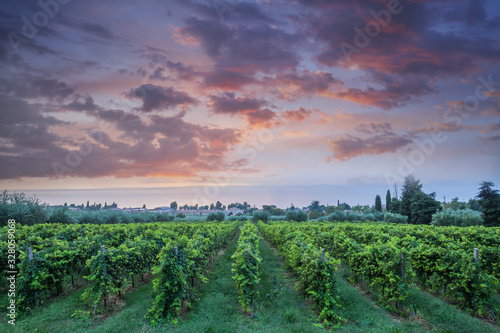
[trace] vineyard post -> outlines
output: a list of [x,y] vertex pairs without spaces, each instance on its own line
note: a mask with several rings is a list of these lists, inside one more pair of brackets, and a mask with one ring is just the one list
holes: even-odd
[[[252,297],[250,301],[251,313],[251,318],[253,318],[253,299]],[[247,247],[246,250],[246,256],[248,263],[250,260],[249,254],[249,250]]]
[[[474,248],[473,253],[475,262],[477,263],[475,272],[473,280],[475,286],[477,283],[478,274],[479,264],[479,250],[478,248]],[[476,294],[475,289],[477,288],[474,288],[473,291],[473,303],[474,313],[476,316],[477,312],[476,299]]]
[[[405,254],[403,253],[401,253],[401,261],[400,265],[401,269],[401,274],[402,282],[405,283],[405,270],[404,266]],[[399,308],[398,306],[398,302],[396,299],[396,307]]]
[[[107,292],[105,295],[105,307],[107,308],[109,304],[109,295]],[[105,246],[103,245],[101,245],[100,250],[102,254],[104,254],[106,253]],[[106,266],[104,266],[103,273],[103,277],[106,277],[107,275]]]
[[[176,246],[174,246],[174,254],[176,257],[177,260],[178,258],[178,247]],[[183,302],[181,298],[180,303],[180,308],[182,312],[182,304]]]
[[[27,250],[28,259],[30,263],[30,267],[31,266],[31,262],[33,259],[33,255],[32,248],[30,245]],[[39,304],[39,296],[38,291],[35,291],[35,305],[38,306]]]
[[321,256],[322,262],[323,262],[327,261],[325,259],[325,253],[324,248],[321,248]]

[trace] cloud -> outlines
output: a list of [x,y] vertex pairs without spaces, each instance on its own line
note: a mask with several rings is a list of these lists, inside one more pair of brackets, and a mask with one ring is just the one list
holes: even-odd
[[177,91],[172,87],[167,88],[151,84],[144,84],[137,88],[131,89],[128,93],[124,94],[129,98],[142,100],[143,106],[137,109],[144,112],[150,112],[156,110],[174,109],[178,106],[197,105],[198,101],[186,93],[185,92]]
[[298,35],[265,25],[226,25],[217,20],[207,20],[195,18],[187,18],[184,26],[176,28],[174,34],[175,39],[185,45],[200,45],[207,55],[213,58],[216,62],[216,67],[228,70],[245,68],[248,73],[259,71],[266,72],[277,70],[293,69],[299,64],[299,58],[296,52],[291,50],[300,45],[300,39]]
[[500,135],[493,135],[491,136],[481,137],[477,138],[482,141],[493,142],[500,141]]
[[225,92],[220,95],[213,95],[209,96],[209,101],[208,106],[216,113],[220,113],[233,114],[241,112],[245,112],[255,110],[259,108],[268,104],[265,100],[252,98],[248,97],[238,97],[233,93],[229,92]]
[[271,121],[276,118],[276,113],[268,108],[263,108],[269,104],[266,100],[247,97],[240,97],[230,92],[225,92],[219,95],[212,95],[209,97],[209,101],[207,105],[214,113],[221,114],[238,115],[244,117],[248,124],[254,127],[267,127],[271,126]]
[[359,124],[355,130],[361,133],[372,135],[370,137],[362,138],[348,134],[344,137],[329,141],[330,147],[334,154],[326,159],[328,161],[335,159],[341,161],[346,161],[355,157],[365,155],[378,155],[386,153],[394,152],[406,146],[412,142],[408,137],[397,134],[392,130],[392,126],[388,123],[367,122]]
[[25,99],[37,98],[41,97],[51,100],[62,100],[68,97],[74,93],[74,88],[70,87],[66,82],[60,81],[58,79],[35,76],[29,74],[19,75],[14,74],[12,75],[7,75],[0,79],[0,93],[8,94],[14,96]]
[[342,81],[334,77],[332,73],[324,71],[319,71],[314,72],[309,70],[305,70],[300,73],[281,73],[275,74],[273,78],[266,84],[271,87],[277,87],[281,98],[285,100],[292,100],[298,97],[317,95],[325,95],[331,88],[338,89],[343,83]]
[[335,91],[329,92],[328,96],[332,98],[347,100],[360,105],[369,106],[374,106],[386,110],[407,105],[407,103],[418,97],[437,92],[437,90],[421,78],[415,77],[407,77],[400,79],[396,76],[385,75],[377,72],[371,71],[368,76],[374,83],[385,86],[381,89],[377,89],[369,85],[366,89],[354,88],[346,88]]
[[[319,63],[327,66],[373,70],[386,74],[409,75],[419,75],[431,78],[460,77],[464,74],[478,71],[485,62],[493,64],[500,59],[500,45],[493,19],[487,23],[484,17],[484,3],[470,1],[465,3],[400,1],[401,12],[390,15],[390,19],[379,16],[383,11],[387,12],[387,2],[363,0],[342,3],[319,1],[299,1],[309,9],[299,16],[299,22],[306,26],[311,37],[324,46],[317,52],[315,58]],[[379,29],[375,35],[366,33],[366,27],[370,25]],[[451,11],[460,12],[462,15],[449,15]]]
[[[50,132],[48,126],[66,124],[53,118],[40,116],[33,107],[17,100],[18,105],[24,111],[11,115],[1,114],[0,137],[5,144],[0,150],[0,179],[14,179],[26,177],[52,177],[56,176],[93,177],[113,176],[117,177],[158,176],[173,176],[193,177],[201,172],[216,171],[222,168],[230,170],[234,163],[247,163],[243,160],[227,160],[227,156],[241,139],[241,132],[228,128],[218,128],[186,122],[183,118],[184,114],[168,117],[152,115],[144,121],[139,115],[119,110],[108,110],[96,104],[93,112],[88,112],[88,116],[94,116],[100,121],[108,123],[113,126],[87,132],[78,130],[67,137]],[[11,100],[0,99],[2,106],[6,106],[15,111]],[[87,97],[88,104],[94,105],[92,97]],[[23,122],[36,122],[37,125]],[[76,109],[86,103],[80,103]],[[12,134],[13,128],[18,130]]]
[[301,107],[300,107],[296,110],[287,110],[281,113],[282,118],[289,121],[296,122],[301,122],[305,120],[311,116],[314,112],[310,110],[307,110]]
[[242,73],[241,71],[235,70],[231,70],[215,67],[213,70],[204,74],[204,88],[220,88],[226,90],[230,90],[234,91],[250,84],[259,82],[253,77],[253,74]]

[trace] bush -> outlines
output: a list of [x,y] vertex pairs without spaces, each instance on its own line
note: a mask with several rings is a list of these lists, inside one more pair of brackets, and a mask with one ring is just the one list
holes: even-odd
[[291,221],[302,222],[307,221],[308,217],[306,213],[304,211],[300,210],[288,210],[285,216],[285,218],[287,221]]
[[407,224],[408,222],[408,217],[400,214],[395,213],[391,213],[387,211],[384,214],[384,222],[391,223]]
[[320,214],[317,210],[313,210],[308,212],[308,216],[309,220],[317,219],[322,216],[321,213]]
[[68,209],[63,207],[58,207],[54,209],[53,208],[49,221],[52,223],[71,224],[75,222],[73,220],[68,213]]
[[217,221],[221,222],[224,221],[225,217],[225,214],[222,212],[219,212],[215,213],[209,213],[206,220],[209,221]]
[[266,211],[255,211],[252,216],[252,222],[257,223],[259,220],[265,223],[267,223],[269,219],[270,214]]
[[463,227],[479,225],[483,224],[483,219],[480,212],[467,208],[468,209],[458,210],[447,209],[436,213],[432,215],[432,220],[431,224],[438,226],[458,226]]
[[15,193],[17,192],[9,193],[6,189],[2,194],[0,205],[0,226],[6,226],[8,219],[15,219],[17,223],[24,225],[31,225],[48,222],[48,214],[44,204],[43,206],[37,198],[26,195],[23,193]]
[[337,210],[327,216],[327,220],[331,222],[340,221],[345,221],[346,219],[346,213],[343,211]]
[[186,218],[186,214],[184,213],[177,213],[176,216],[178,218],[182,218],[180,219],[185,218]]

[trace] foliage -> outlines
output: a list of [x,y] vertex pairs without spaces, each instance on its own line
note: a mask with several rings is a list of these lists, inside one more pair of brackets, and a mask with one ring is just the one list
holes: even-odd
[[381,199],[380,195],[376,195],[375,202],[375,210],[381,212],[382,210],[382,206]]
[[304,211],[300,210],[288,210],[285,216],[285,220],[290,221],[302,222],[307,221],[308,217],[306,213]]
[[403,215],[408,216],[408,223],[414,223],[412,216],[412,211],[413,211],[411,207],[412,201],[417,195],[417,194],[421,193],[422,185],[419,179],[416,179],[412,173],[404,178],[404,182],[402,187],[401,204],[399,213]]
[[399,214],[401,213],[401,201],[397,199],[399,198],[393,197],[390,204],[390,209],[388,210],[392,213],[396,213]]
[[17,223],[24,225],[33,225],[39,223],[44,223],[48,221],[48,215],[45,208],[37,198],[29,196],[23,193],[15,193],[17,192],[10,193],[6,190],[2,193],[2,197],[0,203],[0,226],[6,226],[8,219],[15,219]]
[[[469,227],[454,227],[438,228],[422,225],[415,226],[405,225],[334,223],[330,224],[326,223],[280,224],[275,223],[271,226],[274,234],[283,236],[285,240],[294,238],[298,233],[316,246],[322,247],[350,266],[352,281],[368,280],[380,298],[380,303],[385,307],[391,309],[412,303],[409,286],[418,281],[421,288],[432,292],[441,291],[446,298],[468,311],[483,317],[487,316],[490,308],[494,310],[491,297],[499,292],[500,266],[498,259],[500,244],[497,228]],[[480,249],[480,263],[474,262],[473,254],[475,246]],[[299,265],[298,261],[292,261],[289,266]]]
[[467,209],[458,210],[448,209],[438,212],[432,215],[432,220],[431,224],[438,226],[453,226],[464,227],[477,225],[481,225],[483,221],[481,213],[467,208]]
[[422,192],[417,192],[411,200],[411,206],[410,204],[411,214],[411,221],[409,217],[408,221],[413,224],[430,224],[432,220],[432,215],[438,211],[441,210],[441,206],[440,202],[434,199],[435,193],[429,195]]
[[233,261],[232,268],[233,276],[239,296],[239,300],[245,310],[250,312],[253,315],[255,301],[257,300],[259,295],[258,288],[260,280],[261,268],[261,264],[262,260],[260,256],[259,247],[259,238],[257,228],[254,224],[247,222],[243,227],[239,237],[237,249],[232,256]]
[[339,327],[345,320],[338,313],[339,303],[338,305],[339,297],[335,272],[340,261],[332,258],[329,253],[323,252],[314,245],[309,237],[300,231],[305,229],[296,225],[288,226],[282,228],[283,224],[278,224],[270,226],[260,223],[259,228],[269,242],[276,247],[283,256],[288,267],[298,274],[301,284],[295,286],[314,300],[319,311],[319,318],[327,327]]
[[54,209],[53,209],[49,218],[50,222],[52,223],[69,224],[74,223],[74,221],[70,215],[68,213],[68,209],[64,207],[58,207]]
[[221,222],[224,221],[225,217],[225,214],[222,212],[215,212],[217,213],[212,212],[208,214],[206,219],[208,220],[206,221],[217,221]]
[[319,217],[323,215],[316,210],[312,210],[310,211],[309,211],[307,215],[309,220],[311,220],[319,218]]
[[384,211],[384,222],[391,223],[407,224],[408,222],[408,217],[403,215],[386,211],[385,213]]
[[391,200],[392,202],[390,190],[387,190],[386,197],[386,211],[390,211],[391,205]]
[[482,212],[484,215],[484,226],[500,226],[500,195],[498,190],[492,188],[496,185],[492,182],[484,181],[480,185],[479,192],[477,196],[479,205],[481,206]]
[[197,278],[203,282],[207,281],[203,272],[210,256],[225,245],[234,234],[239,223],[230,223],[220,224],[200,228],[191,237],[186,234],[163,239],[165,244],[158,256],[158,265],[153,268],[153,272],[156,276],[153,282],[153,289],[155,295],[153,305],[145,316],[154,327],[166,321],[177,323],[181,309],[190,307],[192,301],[196,299],[196,295],[194,287],[194,279]]
[[253,223],[257,223],[258,221],[262,221],[265,223],[267,223],[270,216],[269,212],[265,211],[254,211],[252,215],[252,221]]

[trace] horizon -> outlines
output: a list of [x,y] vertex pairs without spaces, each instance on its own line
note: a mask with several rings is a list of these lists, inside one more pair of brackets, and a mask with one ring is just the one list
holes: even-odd
[[[326,203],[372,204],[377,194],[382,196],[409,173],[420,179],[426,193],[436,192],[438,201],[475,198],[480,181],[491,181],[500,186],[500,3],[496,1],[380,1],[376,0],[334,1],[222,1],[222,7],[209,0],[146,1],[139,3],[117,0],[80,2],[56,0],[39,1],[4,1],[0,5],[0,65],[3,75],[0,81],[0,188],[40,194],[54,202],[72,201],[67,195],[80,199],[81,191],[117,193],[119,187],[142,194],[149,188],[175,198],[174,188],[187,204],[222,201],[285,205],[292,198],[302,207],[314,200]],[[133,203],[140,199],[128,193],[123,202]]]
[[[298,186],[291,185],[285,186],[281,185],[273,187],[258,185],[244,187],[236,185],[235,186],[215,187],[210,190],[220,194],[209,196],[200,196],[205,187],[190,186],[176,187],[126,188],[76,189],[57,189],[33,190],[27,189],[15,191],[31,195],[52,206],[67,204],[81,205],[87,202],[101,204],[116,202],[119,208],[140,207],[145,204],[148,209],[165,206],[169,206],[171,202],[176,201],[180,205],[209,205],[218,201],[225,205],[237,202],[241,203],[245,202],[260,209],[264,205],[275,205],[279,208],[289,207],[292,203],[297,207],[307,207],[313,200],[317,200],[323,205],[336,206],[338,201],[344,202],[352,206],[359,205],[373,205],[377,194],[381,196],[384,206],[386,190],[390,190],[393,197],[393,189],[387,188],[383,191],[383,186],[362,186],[347,195],[346,191],[352,186],[344,187],[332,185]],[[454,186],[442,187],[442,191],[436,191],[430,186],[423,183],[423,190],[427,193],[436,192],[436,200],[450,202],[453,198],[458,197],[460,201],[466,201],[476,197],[478,184],[474,190],[463,193],[457,193]],[[471,183],[469,189],[475,188]],[[203,200],[196,201],[199,197]]]

